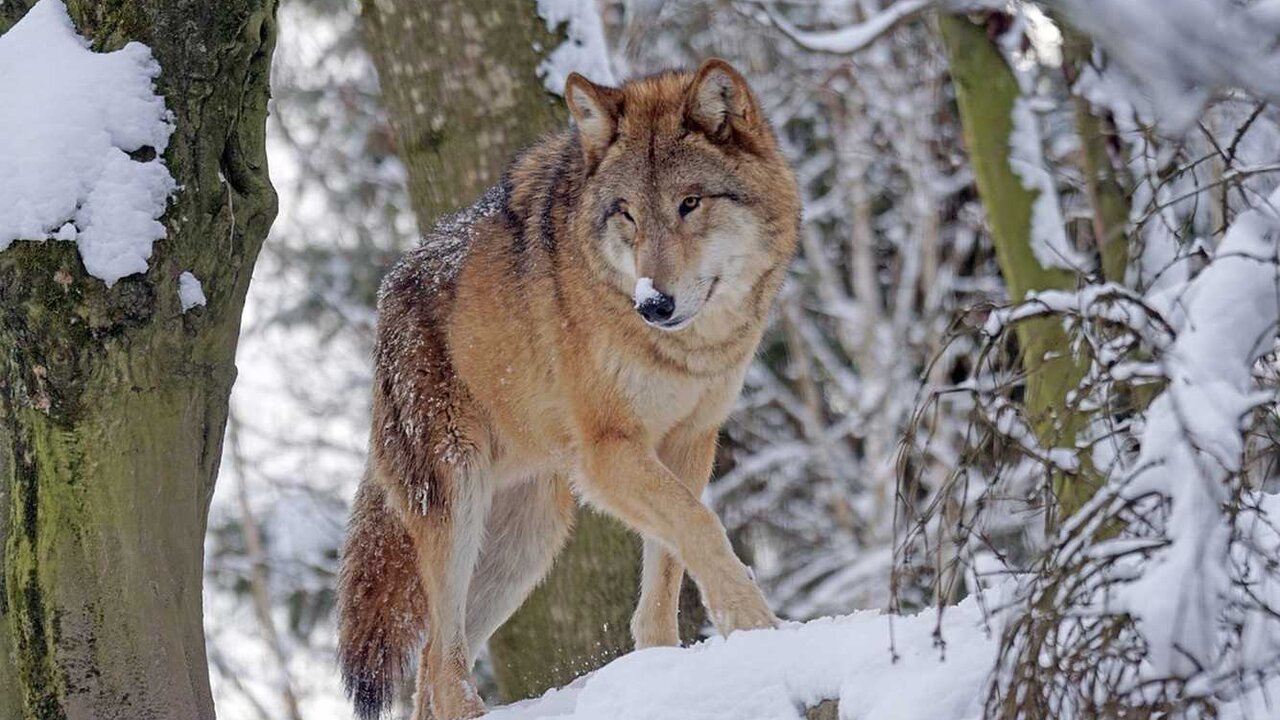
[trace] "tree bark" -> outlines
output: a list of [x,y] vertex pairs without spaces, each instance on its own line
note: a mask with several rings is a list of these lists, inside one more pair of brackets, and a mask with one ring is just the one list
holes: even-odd
[[[1098,114],[1087,99],[1072,92],[1077,131],[1081,141],[1080,162],[1092,213],[1093,233],[1100,252],[1104,280],[1123,285],[1129,258],[1128,222],[1130,205],[1125,188],[1128,181],[1122,168],[1118,169],[1113,162],[1113,156],[1120,157],[1124,151],[1112,118]],[[1069,84],[1073,85],[1088,63],[1093,51],[1092,43],[1088,37],[1060,19],[1055,18],[1063,36],[1063,68]]]
[[410,197],[421,226],[427,228],[440,216],[471,204],[485,189],[496,183],[514,153],[548,131],[562,127],[567,119],[560,100],[545,91],[535,71],[543,56],[536,48],[550,49],[559,42],[535,13],[534,2],[514,3],[507,0],[362,0],[364,35],[378,72],[382,93],[397,137],[398,153],[408,171]]
[[[1032,206],[1038,194],[1025,188],[1009,164],[1012,111],[1020,91],[1012,71],[984,28],[964,17],[940,13],[937,24],[949,61],[966,145],[978,189],[994,241],[998,262],[1012,301],[1022,301],[1030,291],[1075,289],[1077,280],[1073,272],[1040,265],[1031,246]],[[1085,370],[1084,361],[1072,354],[1065,330],[1056,317],[1021,321],[1016,328],[1026,374],[1026,408],[1041,443],[1049,448],[1072,440],[1082,428],[1083,417],[1065,410],[1066,394],[1077,385]],[[1080,478],[1060,475],[1054,481],[1059,514],[1066,516],[1092,495],[1093,489]]]
[[[545,91],[535,72],[545,52],[561,41],[546,29],[530,1],[516,9],[506,0],[455,0],[426,3],[416,0],[362,0],[367,45],[375,62],[402,158],[408,170],[410,195],[421,227],[429,227],[441,215],[468,205],[499,180],[502,171],[518,150],[568,122],[561,100]],[[489,643],[501,699],[510,702],[539,694],[598,667],[631,649],[629,621],[638,596],[639,544],[635,536],[610,519],[588,510],[579,510],[573,536],[547,579]]]
[[[150,46],[163,71],[157,83],[177,126],[164,157],[179,187],[164,218],[167,237],[156,244],[146,273],[123,278],[111,288],[86,274],[72,244],[19,242],[0,254],[0,619],[0,716],[7,719],[110,718],[213,718],[202,622],[202,573],[205,524],[221,453],[241,312],[255,258],[273,218],[277,203],[267,175],[264,139],[276,0],[72,0],[68,5],[78,28],[98,50],[114,50],[135,39]],[[182,313],[177,278],[188,269],[203,281],[208,305]],[[0,31],[10,28],[34,2],[21,0],[0,5]]]

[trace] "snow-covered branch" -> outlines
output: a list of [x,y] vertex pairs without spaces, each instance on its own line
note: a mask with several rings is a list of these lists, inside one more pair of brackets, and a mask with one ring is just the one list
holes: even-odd
[[760,17],[778,29],[786,37],[806,50],[836,54],[850,54],[860,51],[902,23],[919,16],[935,4],[937,0],[898,0],[885,9],[860,22],[825,31],[804,30],[797,27],[768,5],[760,5]]

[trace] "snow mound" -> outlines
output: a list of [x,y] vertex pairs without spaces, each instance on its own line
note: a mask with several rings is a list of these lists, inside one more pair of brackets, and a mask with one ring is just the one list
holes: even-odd
[[[864,720],[977,720],[981,718],[987,680],[995,659],[996,641],[988,631],[981,604],[972,597],[942,614],[942,646],[934,640],[939,618],[933,609],[905,618],[868,610],[844,617],[787,625],[779,629],[737,633],[726,639],[716,638],[687,649],[655,648],[632,653],[562,689],[550,691],[541,698],[493,710],[486,720],[576,719],[585,720],[803,720],[805,709],[827,699],[839,699],[841,718]],[[989,604],[1005,591],[998,588],[986,596]]]
[[[0,252],[17,240],[74,239],[87,271],[111,285],[124,276],[145,271],[153,242],[166,236],[164,226],[158,221],[176,184],[161,158],[174,127],[162,98],[155,94],[152,83],[161,71],[149,48],[137,42],[111,53],[95,53],[77,33],[62,0],[42,0],[0,38]],[[129,153],[152,149],[134,159]]]

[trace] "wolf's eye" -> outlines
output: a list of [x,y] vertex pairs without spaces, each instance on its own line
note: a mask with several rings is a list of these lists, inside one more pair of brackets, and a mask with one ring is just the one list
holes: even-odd
[[627,202],[622,199],[616,199],[610,206],[605,215],[606,221],[614,215],[620,215],[632,224],[636,223],[633,217],[629,212],[629,207]]
[[681,217],[684,217],[700,206],[701,198],[700,196],[692,195],[684,198],[679,206],[679,210]]

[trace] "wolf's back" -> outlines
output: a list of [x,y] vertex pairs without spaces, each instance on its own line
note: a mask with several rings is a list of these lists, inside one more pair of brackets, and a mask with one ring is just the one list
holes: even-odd
[[386,504],[385,491],[366,473],[356,497],[342,553],[339,587],[339,662],[346,691],[361,720],[373,720],[389,709],[396,686],[403,680],[409,666],[410,653],[417,647],[425,629],[427,610],[418,575],[416,553],[410,537]]

